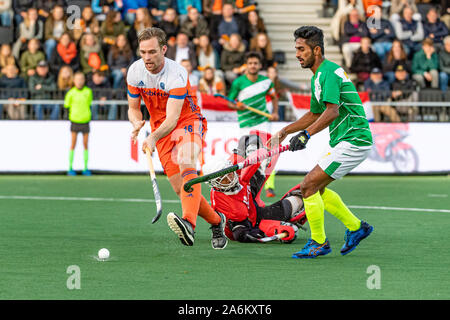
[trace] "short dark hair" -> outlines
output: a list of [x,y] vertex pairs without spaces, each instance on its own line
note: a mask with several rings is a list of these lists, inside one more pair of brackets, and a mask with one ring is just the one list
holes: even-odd
[[322,30],[314,26],[303,26],[294,31],[294,35],[295,41],[299,38],[305,39],[309,47],[313,50],[316,46],[320,47],[322,51],[322,55],[324,55],[325,54],[324,49],[324,42],[323,38],[324,38]]
[[164,45],[167,45],[166,34],[162,29],[155,27],[151,27],[143,30],[138,34],[138,43],[147,40],[154,38],[156,38],[161,49]]
[[247,52],[245,56],[245,62],[246,62],[251,58],[257,58],[261,64],[263,60],[262,54],[256,51],[249,51],[251,52]]

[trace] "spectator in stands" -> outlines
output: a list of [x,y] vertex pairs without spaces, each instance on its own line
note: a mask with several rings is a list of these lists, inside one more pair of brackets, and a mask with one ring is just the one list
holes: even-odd
[[186,20],[182,23],[180,31],[186,34],[191,42],[197,46],[199,43],[199,37],[202,35],[209,35],[209,27],[207,22],[205,18],[200,15],[196,7],[189,7],[188,12]]
[[444,37],[445,37],[449,34],[449,30],[448,30],[446,25],[440,20],[436,8],[430,8],[426,16],[426,20],[425,20],[423,25],[425,38],[431,38],[434,42],[435,45],[442,47]]
[[50,65],[50,70],[53,75],[57,75],[60,69],[64,66],[68,66],[74,71],[78,71],[80,64],[78,52],[76,44],[72,40],[68,32],[64,32],[59,39],[58,45],[54,48],[49,61]]
[[412,9],[413,13],[418,13],[418,10],[415,3],[415,0],[391,0],[390,3],[390,12],[389,16],[395,19],[400,18],[400,16],[405,8],[408,7]]
[[68,30],[64,13],[64,10],[62,6],[57,5],[53,9],[50,16],[46,19],[44,27],[45,32],[44,41],[45,39],[44,46],[44,50],[46,55],[46,59],[50,60],[52,54],[54,49],[59,41],[59,40],[63,33],[68,31]]
[[198,71],[193,69],[191,63],[189,59],[184,59],[179,63],[187,70],[188,74],[189,82],[193,92],[196,92],[198,90],[198,86],[201,74],[200,76],[200,73]]
[[75,43],[76,44],[78,49],[79,49],[80,42],[81,38],[84,34],[84,32],[82,26],[82,20],[78,18],[75,18],[73,21],[73,27],[72,25],[69,29],[69,33],[72,39]]
[[425,88],[426,86],[430,84],[432,88],[439,88],[439,58],[437,54],[433,45],[433,40],[427,37],[422,43],[422,49],[414,54],[412,65],[413,78],[418,84],[421,88]]
[[381,69],[382,65],[380,60],[378,56],[371,48],[371,41],[369,37],[364,37],[361,39],[361,43],[360,47],[354,54],[351,65],[350,70],[352,73],[356,73],[358,78],[359,82],[365,82],[369,77],[370,73],[373,68],[377,68]]
[[158,24],[161,29],[166,33],[167,37],[167,41],[168,45],[175,45],[175,40],[180,28],[177,14],[176,13],[175,9],[171,8],[167,8],[162,18],[162,21]]
[[372,46],[374,50],[377,54],[381,61],[383,61],[387,52],[392,48],[392,42],[395,38],[395,32],[389,20],[382,18],[381,13],[381,7],[375,6],[373,15],[371,16],[376,20],[370,24],[367,23],[371,39],[372,39]]
[[174,60],[179,63],[183,60],[186,59],[190,60],[193,69],[197,69],[197,59],[194,46],[189,40],[188,36],[180,31],[176,37],[176,43],[173,47],[169,45],[166,53],[166,57],[170,59]]
[[161,21],[165,11],[169,8],[173,8],[173,9],[177,10],[177,0],[162,0],[164,1],[158,0],[149,0],[148,3],[148,7],[152,16],[159,22]]
[[196,52],[198,60],[198,69],[200,70],[204,69],[209,66],[215,69],[219,69],[219,58],[212,46],[207,35],[203,35],[199,37],[199,44],[197,47]]
[[250,44],[249,50],[251,51],[255,51],[260,53],[262,57],[262,66],[261,70],[267,70],[268,67],[273,65],[274,62],[273,57],[272,47],[268,35],[265,33],[258,33],[257,36],[251,39]]
[[71,123],[71,145],[69,153],[69,168],[68,175],[73,176],[77,173],[73,170],[74,150],[76,145],[78,132],[83,134],[84,156],[84,169],[82,174],[90,177],[91,173],[88,169],[88,157],[89,159],[88,145],[89,133],[90,129],[89,124],[92,115],[90,109],[93,98],[92,90],[85,85],[85,75],[81,72],[77,72],[74,76],[74,87],[67,92],[64,101],[64,107],[69,109],[69,119]]
[[133,25],[135,18],[135,14],[137,9],[140,8],[147,8],[148,6],[148,0],[122,0],[123,6],[121,7],[122,19],[129,25]]
[[[408,77],[408,74],[404,65],[402,64],[398,64],[395,71],[395,80],[391,86],[391,101],[398,102],[408,102],[417,101],[416,85],[415,81]],[[396,109],[399,115],[406,117],[406,121],[414,121],[416,116],[418,112],[418,108],[410,106],[397,106]]]
[[125,87],[124,80],[126,75],[127,69],[131,64],[134,60],[134,56],[130,46],[125,35],[122,34],[117,37],[115,44],[111,48],[108,54],[108,58],[107,63],[111,72],[113,83],[113,88],[116,89],[120,87]]
[[342,51],[346,67],[350,68],[354,52],[360,47],[361,37],[369,37],[369,31],[366,25],[360,18],[359,13],[357,9],[352,9],[348,16],[348,21],[345,22],[344,27],[344,32],[341,37],[342,43]]
[[38,39],[31,39],[28,43],[28,50],[22,53],[19,64],[20,65],[21,75],[26,81],[29,77],[34,75],[36,71],[36,67],[39,61],[45,60],[45,54],[40,50],[40,43]]
[[99,41],[97,37],[91,33],[87,33],[82,37],[80,45],[80,64],[82,72],[89,78],[95,70],[106,71],[107,67],[104,55]]
[[211,67],[207,66],[204,70],[203,75],[199,82],[199,92],[211,95],[218,94],[226,95],[226,87],[224,82],[222,78],[215,74],[215,70]]
[[241,40],[244,44],[246,48],[249,38],[249,33],[245,23],[238,15],[234,16],[234,9],[232,4],[228,3],[224,3],[222,9],[222,19],[215,25],[211,25],[211,31],[210,36],[212,39],[212,44],[216,51],[220,54],[222,50],[222,48],[229,39],[232,34],[237,34],[241,35]]
[[386,79],[391,85],[395,79],[395,72],[396,66],[400,63],[404,65],[408,73],[411,72],[411,64],[404,49],[402,42],[399,40],[394,40],[392,44],[392,48],[388,53],[383,63],[383,72]]
[[449,35],[444,38],[443,42],[444,46],[442,50],[439,53],[439,59],[440,71],[439,75],[440,79],[440,87],[442,91],[447,91],[448,85],[448,81],[450,77],[450,35]]
[[9,65],[17,65],[16,60],[12,54],[11,46],[8,44],[2,44],[0,48],[0,74],[1,74],[5,73],[4,68]]
[[[56,89],[56,83],[53,75],[49,74],[49,69],[48,64],[44,59],[38,63],[36,70],[36,74],[30,77],[28,81],[28,88],[30,92],[32,99],[37,100],[49,100],[52,98],[52,94]],[[34,105],[35,116],[37,120],[44,120],[44,110],[50,110],[50,120],[58,120],[60,109],[60,105],[42,104]]]
[[6,27],[8,27],[12,26],[13,11],[12,8],[12,0],[2,0],[4,1],[0,1],[0,25]]
[[111,10],[119,11],[119,7],[116,0],[92,0],[91,7],[96,16],[96,17],[98,21],[104,21],[108,12]]
[[232,34],[228,42],[225,42],[222,54],[221,55],[221,68],[225,73],[225,80],[230,84],[240,75],[245,72],[245,64],[244,66],[245,58],[245,46],[242,42],[239,34]]
[[115,44],[117,36],[121,34],[125,34],[125,23],[121,20],[121,16],[119,12],[112,10],[108,12],[105,20],[101,26],[102,42],[103,40],[102,47],[106,55],[110,50],[111,46]]
[[38,20],[38,16],[36,8],[30,8],[27,12],[24,20],[19,26],[18,38],[17,39],[13,46],[13,55],[18,59],[22,50],[26,49],[26,44],[28,40],[32,39],[36,39],[40,41],[43,39],[44,31],[44,27],[43,22]]
[[[18,75],[19,71],[15,65],[7,65],[4,69],[4,75],[0,79],[0,90],[3,89],[1,93],[1,99],[15,100],[16,99],[24,100],[26,96],[26,84],[23,78]],[[13,103],[9,104],[4,105],[8,115],[11,120],[21,120],[26,118],[25,109],[25,105],[18,103]],[[2,117],[2,111],[3,107],[0,103],[0,120]],[[10,90],[3,90],[8,89]]]
[[24,21],[27,14],[28,9],[33,8],[35,5],[35,0],[13,0],[14,21],[15,26],[19,26],[21,24],[20,23]]
[[424,37],[424,32],[422,22],[419,14],[414,14],[412,9],[409,7],[405,7],[402,14],[402,18],[397,18],[391,17],[391,22],[395,31],[397,39],[401,40],[409,57],[412,57],[416,51],[420,50],[420,44]]
[[195,7],[201,14],[202,10],[202,0],[176,0],[177,2],[177,12],[180,16],[180,22],[182,23],[186,17],[187,14],[190,7]]
[[59,72],[57,79],[57,89],[61,91],[67,91],[73,87],[74,83],[73,84],[74,73],[73,69],[66,65],[67,66],[62,66]]
[[257,34],[262,33],[267,33],[267,31],[263,20],[255,10],[248,12],[248,24],[250,36],[252,38],[256,36]]
[[[93,74],[91,80],[88,80],[87,85],[92,91],[94,100],[105,101],[111,100],[112,96],[112,91],[107,89],[109,89],[112,87],[110,82],[103,72],[97,70]],[[91,104],[92,120],[98,120],[99,109],[104,110],[108,109],[108,120],[115,120],[117,116],[117,105],[106,105],[101,103],[97,104]]]
[[[375,101],[387,101],[390,97],[390,85],[388,81],[383,80],[383,74],[379,68],[373,68],[370,74],[370,78],[364,82],[364,90],[369,93],[370,100]],[[383,106],[373,106],[374,120],[376,122],[382,121],[381,115],[385,115],[389,118],[390,122],[400,122],[400,118],[395,109],[387,104]]]
[[81,33],[92,33],[97,36],[99,36],[101,31],[100,28],[100,24],[97,18],[96,17],[92,7],[88,6],[87,6],[83,8],[81,16],[80,25],[81,28],[83,32]]
[[337,10],[330,23],[331,31],[332,36],[335,41],[339,41],[341,36],[344,32],[344,24],[348,18],[348,14],[355,8],[358,12],[359,16],[363,17],[365,14],[363,5],[361,0],[338,0],[338,6]]
[[51,15],[52,9],[56,7],[57,6],[61,6],[64,12],[67,5],[67,1],[65,0],[37,0],[36,3],[35,7],[38,8],[38,14],[40,19],[45,23],[45,22]]
[[139,32],[147,28],[153,27],[154,23],[152,18],[147,8],[139,8],[136,12],[136,16],[134,24],[128,29],[127,35],[128,41],[133,52],[134,53],[138,54],[138,36]]

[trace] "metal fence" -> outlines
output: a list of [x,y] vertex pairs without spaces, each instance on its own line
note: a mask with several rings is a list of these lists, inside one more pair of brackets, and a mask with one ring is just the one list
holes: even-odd
[[[444,92],[437,90],[426,89],[419,91],[404,91],[400,96],[393,98],[393,91],[373,92],[369,94],[376,121],[389,122],[395,121],[410,122],[450,122],[450,91]],[[62,120],[68,120],[68,110],[63,107],[64,98],[66,91],[57,90],[33,92],[28,89],[0,89],[0,119],[29,120],[39,120],[43,119]],[[94,100],[92,106],[93,120],[128,120],[127,113],[128,106],[126,90],[104,89],[93,89]],[[287,101],[280,101],[280,111],[291,107]],[[150,118],[147,109],[142,104],[142,111],[145,119]],[[310,94],[309,90],[297,93]],[[279,120],[292,121],[283,117]]]

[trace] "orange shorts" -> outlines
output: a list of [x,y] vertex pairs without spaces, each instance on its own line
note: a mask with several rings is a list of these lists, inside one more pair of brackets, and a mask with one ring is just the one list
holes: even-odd
[[[174,130],[167,136],[159,140],[156,145],[160,161],[167,177],[170,177],[180,172],[178,160],[178,148],[187,143],[194,143],[200,147],[201,151],[205,144],[205,138],[207,127],[206,118],[201,120],[187,120],[179,122]],[[190,150],[194,151],[193,148]]]

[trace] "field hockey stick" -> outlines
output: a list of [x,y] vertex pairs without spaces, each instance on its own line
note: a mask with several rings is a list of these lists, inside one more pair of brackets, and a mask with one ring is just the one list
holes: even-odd
[[274,235],[275,236],[261,238],[257,239],[258,241],[263,243],[282,239],[288,236],[288,233],[286,232],[282,232],[282,233]]
[[290,145],[286,145],[284,146],[280,146],[271,150],[266,153],[259,155],[247,158],[247,159],[232,166],[219,170],[215,172],[192,179],[186,182],[183,187],[186,192],[192,192],[192,186],[199,183],[205,182],[238,170],[240,170],[253,164],[260,162],[265,159],[269,158],[275,155],[288,150]]
[[152,224],[156,222],[160,217],[162,213],[162,202],[160,193],[157,182],[155,173],[152,159],[150,150],[147,147],[146,152],[147,160],[149,168],[149,172],[153,187],[153,191],[156,204],[157,211],[156,215],[152,220]]
[[[272,119],[272,115],[263,111],[257,109],[243,104],[244,107],[248,110],[263,116],[269,118],[267,119]],[[238,102],[233,100],[233,99],[228,98],[228,97],[221,94],[214,94],[215,97],[219,97],[224,99],[234,104],[237,104]]]

